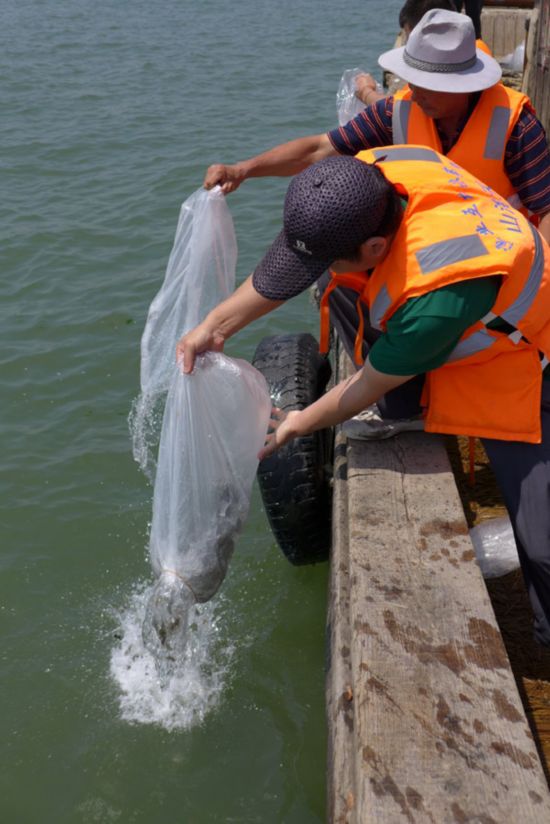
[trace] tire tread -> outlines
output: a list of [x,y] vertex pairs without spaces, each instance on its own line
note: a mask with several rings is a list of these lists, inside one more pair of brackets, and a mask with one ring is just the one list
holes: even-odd
[[[258,480],[264,505],[272,531],[281,549],[290,562],[297,565],[326,560],[330,549],[331,531],[331,488],[327,470],[332,440],[332,430],[324,430],[294,440],[263,461],[258,470]],[[266,377],[274,404],[286,411],[304,408],[322,395],[330,378],[331,368],[328,359],[319,354],[316,339],[307,332],[294,335],[278,335],[264,338],[257,347],[252,364]]]

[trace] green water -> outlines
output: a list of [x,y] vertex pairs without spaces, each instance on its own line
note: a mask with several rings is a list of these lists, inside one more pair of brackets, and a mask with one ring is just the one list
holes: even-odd
[[[274,544],[256,489],[249,519],[222,590],[200,615],[194,665],[174,696],[158,695],[132,640],[144,588],[151,582],[146,546],[153,491],[132,458],[127,417],[139,387],[139,343],[147,309],[164,276],[181,202],[200,186],[207,164],[240,159],[291,137],[324,130],[336,124],[335,95],[342,70],[359,65],[376,72],[376,55],[393,43],[400,0],[352,2],[346,6],[308,0],[177,1],[4,0],[0,33],[2,198],[0,382],[2,386],[0,499],[2,531],[0,573],[2,630],[0,820],[9,824],[108,824],[311,823],[325,820],[324,631],[328,567],[291,568]],[[250,272],[278,230],[286,180],[249,180],[230,200],[239,246],[238,280]],[[260,338],[269,333],[317,329],[317,317],[303,296],[231,340],[227,354],[250,358]]]

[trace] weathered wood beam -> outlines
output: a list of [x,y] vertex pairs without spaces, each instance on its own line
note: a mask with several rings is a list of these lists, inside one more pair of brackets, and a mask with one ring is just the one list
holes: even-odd
[[334,487],[334,527],[329,610],[329,655],[327,681],[327,708],[330,742],[328,779],[329,821],[333,824],[375,824],[467,822],[485,824],[550,821],[550,794],[481,573],[475,559],[456,486],[441,439],[422,433],[406,433],[388,441],[368,442],[337,440]]

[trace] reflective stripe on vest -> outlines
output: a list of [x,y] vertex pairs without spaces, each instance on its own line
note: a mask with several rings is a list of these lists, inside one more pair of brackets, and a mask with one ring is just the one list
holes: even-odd
[[446,362],[452,362],[463,359],[489,348],[494,344],[497,338],[484,328],[474,333],[463,341],[460,341],[448,357]]
[[509,107],[497,106],[493,111],[486,138],[483,157],[489,160],[499,160],[504,155],[506,144],[506,135],[511,111]]
[[529,227],[534,238],[535,252],[533,263],[527,280],[517,298],[501,315],[504,320],[516,327],[529,310],[535,298],[540,287],[544,269],[544,253],[541,238],[536,229],[529,223]]
[[412,101],[408,100],[394,100],[392,120],[393,143],[398,144],[406,144],[408,141],[408,131]]
[[442,157],[435,150],[418,146],[397,146],[395,147],[386,147],[383,149],[375,149],[371,150],[375,160],[383,160],[384,162],[401,161],[414,161],[418,160],[437,163],[441,164],[443,162]]
[[[422,274],[426,274],[446,266],[476,257],[487,256],[489,252],[477,234],[473,234],[451,239],[433,244],[420,249],[416,253],[416,258],[420,267]],[[378,330],[382,329],[381,321],[392,302],[391,298],[385,286],[382,286],[373,302],[370,313],[371,325]]]
[[392,304],[392,300],[386,286],[383,285],[376,296],[370,309],[370,319],[372,327],[378,331],[382,331],[381,321],[384,316]]
[[[515,328],[531,307],[537,295],[542,279],[544,268],[544,255],[541,238],[535,228],[528,224],[533,236],[535,245],[535,252],[532,265],[527,279],[520,293],[511,306],[499,315],[489,312],[480,320],[485,325],[499,317]],[[480,329],[464,340],[459,342],[448,358],[448,362],[452,362],[469,357],[492,346],[502,333],[496,335],[485,329]],[[524,337],[518,328],[507,337],[516,344]],[[546,365],[543,356],[542,367]]]
[[416,251],[416,258],[421,270],[422,274],[427,274],[447,266],[476,257],[488,255],[489,253],[478,234],[471,234],[438,242]]

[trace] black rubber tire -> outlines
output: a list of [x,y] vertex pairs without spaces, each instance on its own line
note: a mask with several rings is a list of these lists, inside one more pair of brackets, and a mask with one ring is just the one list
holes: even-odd
[[[314,563],[328,559],[331,542],[333,429],[326,429],[291,441],[259,464],[258,479],[263,502],[272,531],[280,548],[289,561],[295,565]],[[331,376],[331,366],[327,358],[319,354],[318,343],[310,333],[268,336],[259,343],[252,363],[266,378],[274,405],[286,411],[304,408],[323,394]]]

